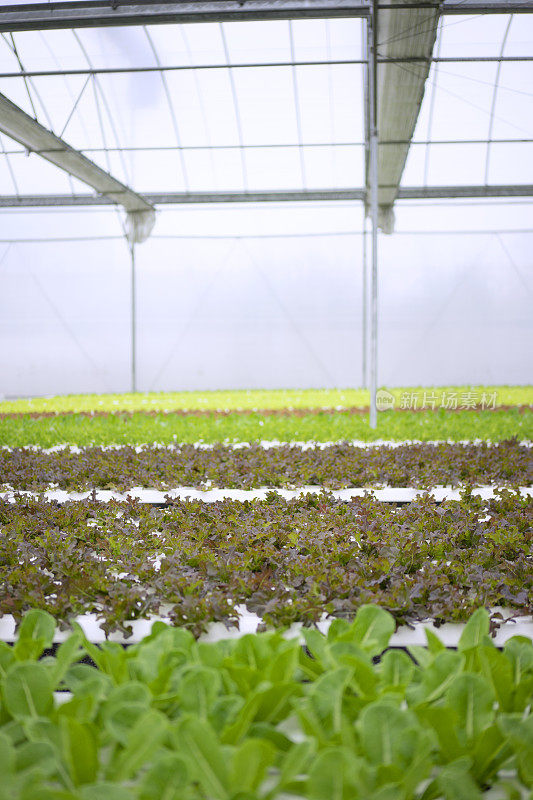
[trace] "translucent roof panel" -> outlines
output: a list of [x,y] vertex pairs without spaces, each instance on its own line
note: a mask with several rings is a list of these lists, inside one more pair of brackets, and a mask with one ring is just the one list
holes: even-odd
[[[492,133],[494,138],[520,138],[526,136],[533,139],[533,62],[505,62],[501,64],[497,93]],[[533,54],[533,40],[529,52]]]
[[[533,42],[533,15],[487,15],[472,17],[443,17],[434,51],[436,59],[431,68],[413,140],[402,179],[402,185],[470,185],[531,183],[533,179],[532,155],[533,125],[533,61],[498,60],[532,55]],[[461,62],[438,60],[472,58],[483,60]]]
[[[464,16],[457,17],[452,15],[444,17],[439,29],[441,42],[437,47],[440,57],[462,57],[466,56],[485,57],[491,57],[499,55],[503,34],[509,21],[509,15],[495,14],[486,14],[482,15]],[[526,15],[520,15],[519,24]]]
[[497,65],[491,62],[472,63],[434,64],[429,76],[423,103],[414,138],[424,140],[428,138],[428,130],[432,139],[450,140],[486,139],[490,115]]
[[227,64],[226,51],[231,64],[246,63],[274,63],[295,60],[301,61],[314,60],[323,61],[353,59],[362,59],[362,29],[361,20],[295,20],[290,23],[283,21],[226,23],[205,23],[201,25],[160,25],[148,27],[148,33],[158,53],[161,63],[165,65],[218,63]]
[[531,55],[533,48],[533,14],[522,14],[517,17],[514,17],[508,34],[505,46],[505,55],[510,56],[516,56]]
[[402,183],[407,186],[434,185],[479,185],[483,183],[486,152],[486,144],[443,144],[426,146],[422,144],[413,144],[410,149],[405,169],[402,178]]
[[492,143],[490,147],[490,158],[488,172],[488,183],[500,184],[507,183],[522,183],[533,184],[533,143]]
[[[5,162],[4,178],[1,184],[3,192],[7,194],[41,194],[45,191],[49,193],[56,194],[87,193],[87,186],[68,175],[64,172],[35,154],[27,155],[23,152],[11,153],[6,157],[3,153],[0,143],[0,162]],[[2,140],[6,149],[9,141],[5,136]]]

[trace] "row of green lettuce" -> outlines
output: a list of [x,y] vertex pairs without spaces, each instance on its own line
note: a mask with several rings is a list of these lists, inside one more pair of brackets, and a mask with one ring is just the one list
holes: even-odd
[[60,624],[68,624],[81,614],[96,613],[105,632],[119,629],[129,637],[131,620],[161,615],[198,636],[214,622],[237,627],[242,604],[270,626],[283,627],[296,622],[311,625],[328,616],[350,619],[364,603],[375,603],[390,611],[400,624],[431,618],[440,621],[465,621],[474,608],[506,606],[519,616],[533,613],[533,503],[506,488],[494,500],[483,500],[465,491],[460,501],[435,502],[427,494],[399,508],[367,496],[346,502],[325,495],[310,494],[288,501],[271,492],[265,500],[204,502],[176,500],[161,508],[134,502],[73,501],[61,504],[19,495],[14,502],[0,501],[0,613],[20,617],[30,608],[46,609]]
[[346,412],[322,412],[306,414],[268,415],[257,413],[241,413],[193,415],[154,413],[112,414],[108,415],[60,414],[50,417],[29,416],[4,417],[0,421],[0,445],[12,446],[37,445],[45,447],[68,443],[84,446],[92,445],[190,442],[256,441],[267,440],[295,441],[392,440],[468,440],[479,439],[497,441],[512,438],[531,439],[533,432],[533,413],[530,409],[508,408],[507,409],[450,411],[442,409],[423,411],[387,411],[379,414],[377,429],[370,429],[368,415]]
[[[304,389],[205,391],[198,391],[68,395],[48,397],[25,398],[0,401],[0,413],[59,412],[63,413],[99,410],[106,411],[127,410],[131,411],[150,410],[213,410],[226,409],[237,410],[303,408],[369,407],[370,401],[370,391],[363,389]],[[418,407],[435,405],[489,407],[505,405],[533,405],[533,386],[499,386],[463,385],[465,386],[397,387],[386,389],[393,397],[397,409],[407,404]]]
[[[306,648],[276,632],[211,643],[197,643],[189,632],[156,623],[149,637],[126,650],[117,644],[90,645],[78,629],[51,655],[38,659],[53,639],[55,620],[43,611],[30,611],[23,620],[16,645],[0,644],[0,798],[9,800],[383,800],[527,800],[533,786],[533,643],[522,637],[512,637],[500,651],[489,638],[489,618],[484,608],[470,616],[456,651],[448,651],[434,633],[427,632],[427,647],[384,651],[396,626],[393,618],[380,607],[361,606],[353,623],[336,620],[325,637],[315,629],[304,630]],[[79,663],[87,655],[93,663]]]
[[17,490],[43,490],[51,485],[72,491],[97,488],[127,490],[135,486],[168,489],[181,486],[237,488],[319,486],[330,489],[384,485],[399,487],[474,484],[504,485],[509,484],[528,486],[533,479],[533,448],[512,440],[493,445],[477,444],[424,443],[411,445],[359,447],[347,443],[307,448],[285,445],[266,449],[258,445],[239,448],[221,445],[206,448],[184,445],[164,448],[146,445],[138,447],[122,446],[110,449],[95,447],[77,450],[65,449],[51,452],[21,448],[0,449],[0,482]]

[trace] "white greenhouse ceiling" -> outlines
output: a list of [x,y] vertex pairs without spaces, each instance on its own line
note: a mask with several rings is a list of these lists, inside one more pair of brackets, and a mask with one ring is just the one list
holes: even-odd
[[[365,184],[365,20],[342,18],[172,24],[6,32],[0,34],[0,93],[130,189],[140,194],[358,190],[362,197]],[[400,179],[402,187],[529,185],[533,183],[533,116],[523,114],[533,95],[533,20],[530,14],[438,15],[431,9],[408,26],[400,17],[410,9],[383,12],[383,39],[378,42],[378,58],[404,58],[398,63],[380,64],[380,203],[393,203]],[[87,186],[24,148],[6,133],[0,135],[0,195],[5,196],[87,195]],[[408,58],[429,56],[436,36],[430,69]]]
[[[118,178],[142,192],[232,191],[321,188],[362,186],[364,170],[362,71],[361,57],[362,27],[361,20],[297,21],[178,25],[15,33],[16,56],[10,36],[0,39],[0,73],[17,72],[23,67],[28,72],[81,70],[84,74],[0,78],[0,91],[64,138]],[[26,153],[3,136],[3,147],[12,167],[11,188],[20,194],[69,191],[65,176],[59,173],[53,183],[24,168]],[[162,71],[85,74],[86,70],[188,67],[208,64],[208,69],[168,69]],[[288,66],[292,61],[320,62],[316,65]],[[246,64],[251,66],[227,68],[225,64]],[[252,66],[283,62],[285,66]]]

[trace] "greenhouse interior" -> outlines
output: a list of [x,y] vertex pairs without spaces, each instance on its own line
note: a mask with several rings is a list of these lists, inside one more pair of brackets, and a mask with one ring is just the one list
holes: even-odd
[[533,800],[533,259],[533,0],[20,0],[0,5],[0,722],[1,800]]

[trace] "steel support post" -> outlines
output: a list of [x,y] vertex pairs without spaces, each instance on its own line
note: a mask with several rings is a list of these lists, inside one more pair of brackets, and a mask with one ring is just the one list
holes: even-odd
[[366,389],[368,386],[367,362],[368,340],[368,313],[367,309],[368,289],[368,275],[367,252],[367,224],[365,215],[363,223],[362,248],[362,387]]
[[375,429],[377,425],[377,408],[376,404],[377,382],[377,367],[378,349],[377,345],[378,329],[378,181],[378,109],[377,86],[377,0],[372,0],[371,12],[368,22],[369,90],[368,95],[369,101],[368,116],[370,124],[370,130],[369,143],[370,147],[369,170],[369,181],[371,200],[371,274],[370,320],[370,427]]
[[129,245],[131,260],[131,392],[137,392],[136,367],[136,281],[136,260],[135,243],[130,241]]

